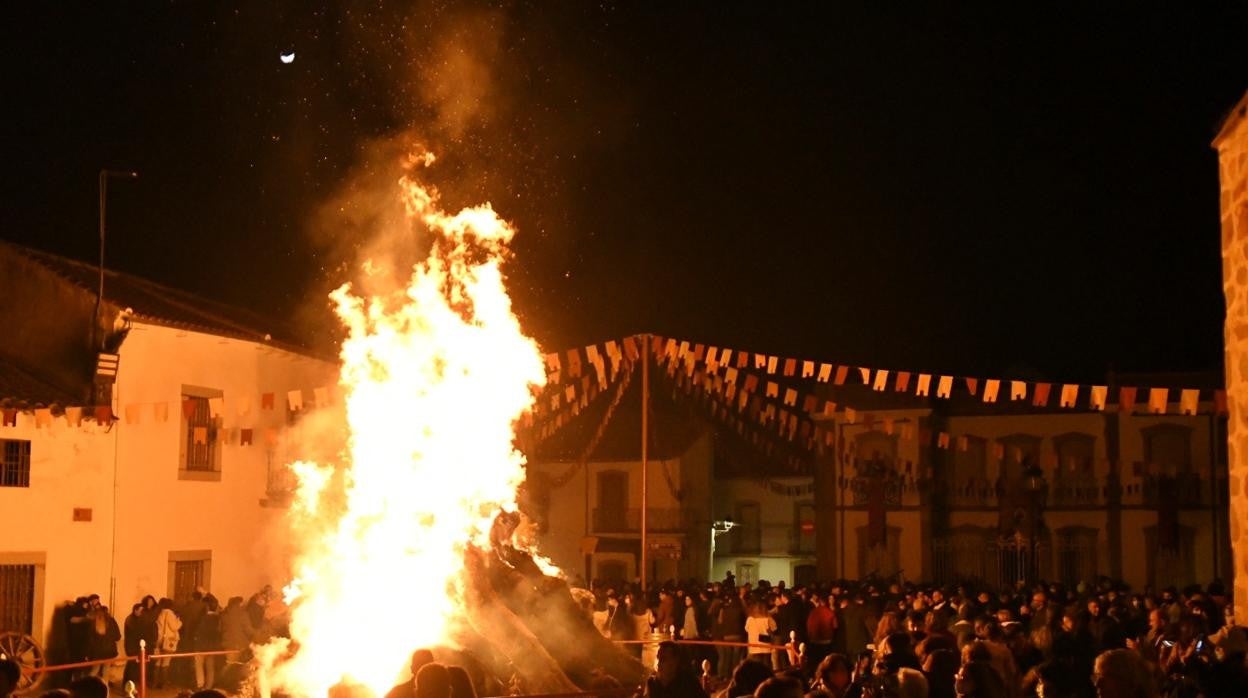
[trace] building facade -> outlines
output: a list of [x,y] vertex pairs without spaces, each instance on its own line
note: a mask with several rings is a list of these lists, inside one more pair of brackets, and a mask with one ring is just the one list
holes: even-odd
[[303,454],[301,433],[317,414],[329,416],[337,374],[333,363],[269,336],[245,311],[236,311],[126,275],[108,272],[101,310],[95,312],[94,267],[7,244],[0,244],[0,319],[22,339],[0,346],[0,402],[6,416],[0,437],[5,457],[0,499],[0,527],[15,534],[0,539],[0,597],[5,600],[1,629],[27,632],[48,646],[54,660],[60,647],[55,610],[77,597],[96,592],[120,619],[142,596],[185,598],[198,587],[225,596],[251,594],[268,582],[279,585],[289,576],[284,511],[293,483],[285,465]]

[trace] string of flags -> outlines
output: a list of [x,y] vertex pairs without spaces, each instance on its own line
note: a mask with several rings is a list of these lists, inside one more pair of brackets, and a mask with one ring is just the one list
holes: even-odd
[[[249,435],[255,429],[238,425],[254,421],[259,413],[276,412],[281,404],[284,412],[293,414],[334,404],[337,399],[337,386],[329,385],[306,389],[299,388],[278,392],[265,392],[253,395],[199,397],[184,395],[181,402],[162,401],[132,402],[121,405],[116,413],[111,405],[92,406],[40,407],[32,409],[10,407],[0,408],[0,427],[16,427],[19,413],[33,413],[35,427],[39,429],[52,427],[56,419],[62,418],[69,427],[79,427],[88,419],[104,426],[120,421],[128,425],[138,425],[148,423],[167,423],[172,415],[192,421],[212,422],[192,429],[191,437],[195,443],[207,443],[209,431],[222,439],[236,431]],[[221,424],[228,410],[236,424],[227,428]],[[207,413],[201,415],[206,406]]]
[[[672,338],[653,336],[661,360],[677,364],[690,375],[699,370],[722,376],[727,383],[741,382],[744,389],[752,392],[761,385],[767,398],[782,398],[786,404],[795,405],[799,391],[780,383],[805,382],[838,386],[861,385],[874,391],[912,394],[916,397],[930,397],[934,386],[936,398],[951,399],[956,395],[967,395],[988,404],[1007,402],[1027,404],[1036,408],[1049,408],[1055,401],[1060,408],[1105,411],[1109,403],[1109,386],[984,378],[856,366],[737,350]],[[1141,407],[1149,414],[1171,414],[1177,396],[1177,414],[1196,415],[1201,411],[1202,390],[1197,388],[1122,386],[1117,388],[1117,404],[1119,412],[1131,414]],[[1209,391],[1214,414],[1225,415],[1227,410],[1225,389]]]

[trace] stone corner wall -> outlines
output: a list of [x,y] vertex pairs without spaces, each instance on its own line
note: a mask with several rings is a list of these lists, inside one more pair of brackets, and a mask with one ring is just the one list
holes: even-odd
[[1221,198],[1223,281],[1226,303],[1225,336],[1225,365],[1229,413],[1228,455],[1229,463],[1230,535],[1234,561],[1234,590],[1235,618],[1239,624],[1248,623],[1248,94],[1233,111],[1213,145],[1218,152]]

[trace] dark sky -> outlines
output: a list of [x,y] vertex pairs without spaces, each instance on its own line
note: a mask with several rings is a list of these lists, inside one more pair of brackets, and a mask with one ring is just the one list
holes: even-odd
[[831,3],[386,3],[279,3],[152,2],[7,5],[4,26],[1,238],[88,260],[96,251],[96,175],[101,166],[138,169],[139,181],[114,183],[110,193],[109,266],[283,318],[313,318],[325,290],[352,276],[346,266],[357,232],[325,215],[361,175],[376,174],[368,155],[401,133],[431,143],[447,160],[430,174],[455,203],[489,201],[520,228],[509,273],[524,325],[550,350],[645,330],[741,348],[874,366],[979,375],[1034,370],[1059,380],[1090,380],[1114,365],[1121,370],[1219,369],[1222,313],[1216,157],[1209,144],[1222,116],[1248,88],[1248,4],[1142,14],[1137,10],[846,11]]

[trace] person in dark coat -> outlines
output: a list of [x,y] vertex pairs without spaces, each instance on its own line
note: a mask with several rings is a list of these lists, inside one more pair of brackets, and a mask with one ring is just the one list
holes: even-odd
[[650,698],[708,698],[706,694],[688,662],[686,661],[679,645],[670,641],[660,643],[657,653],[657,673],[646,681],[645,697]]
[[[143,618],[145,611],[143,604],[137,603],[132,606],[132,612],[124,621],[124,647],[127,657],[137,657],[140,653],[140,641],[146,639],[145,635],[148,625]],[[137,660],[131,660],[126,663],[123,680],[139,683],[139,665]]]

